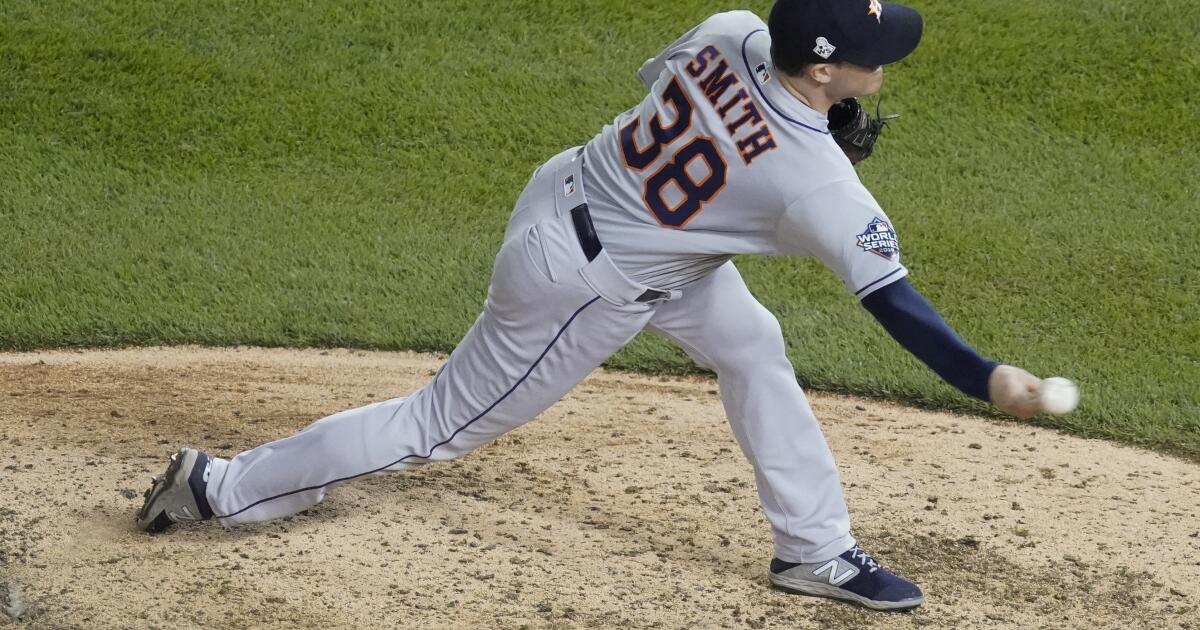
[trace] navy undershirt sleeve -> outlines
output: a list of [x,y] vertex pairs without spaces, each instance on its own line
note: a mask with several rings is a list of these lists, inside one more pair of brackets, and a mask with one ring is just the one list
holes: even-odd
[[864,297],[861,303],[880,323],[894,339],[947,382],[966,394],[988,402],[988,379],[997,362],[986,359],[960,338],[931,305],[906,279],[902,278]]

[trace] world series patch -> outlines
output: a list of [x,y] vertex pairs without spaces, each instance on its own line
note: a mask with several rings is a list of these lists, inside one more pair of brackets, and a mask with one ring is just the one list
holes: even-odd
[[898,238],[890,224],[878,217],[874,217],[863,233],[857,235],[857,243],[864,251],[869,252],[889,260],[895,260],[899,252]]

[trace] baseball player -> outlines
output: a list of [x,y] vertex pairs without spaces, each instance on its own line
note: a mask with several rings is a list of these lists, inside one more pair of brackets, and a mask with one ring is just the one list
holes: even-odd
[[538,168],[514,206],[495,264],[483,312],[431,382],[411,394],[331,415],[295,434],[224,460],[187,447],[173,455],[165,474],[155,480],[136,519],[140,528],[154,533],[176,522],[216,519],[227,526],[282,517],[312,507],[334,484],[461,456],[540,414],[644,328],[678,342],[697,363],[715,371],[725,411],[743,453],[753,467],[759,497],[776,542],[768,579],[787,591],[847,600],[875,609],[908,609],[924,602],[918,586],[890,572],[855,543],[834,460],[787,357],[779,323],[748,291],[731,257],[738,254],[814,256],[841,278],[847,288],[899,343],[959,390],[1022,418],[1039,413],[1038,378],[1022,370],[986,359],[961,340],[907,280],[895,226],[862,183],[830,127],[830,112],[845,100],[879,91],[884,67],[915,50],[924,28],[920,14],[908,7],[871,0],[777,0],[766,23],[746,10],[714,15],[678,39],[637,71],[648,94],[585,145],[565,150]]

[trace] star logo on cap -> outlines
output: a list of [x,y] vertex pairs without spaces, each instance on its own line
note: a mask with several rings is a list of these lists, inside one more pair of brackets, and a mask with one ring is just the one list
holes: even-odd
[[881,18],[883,9],[882,5],[879,0],[870,0],[870,7],[867,15],[874,15],[876,18],[878,23],[881,23]]

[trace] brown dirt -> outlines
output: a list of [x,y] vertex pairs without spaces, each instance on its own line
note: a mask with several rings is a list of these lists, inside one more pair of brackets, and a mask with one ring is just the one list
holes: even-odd
[[465,458],[337,488],[323,505],[293,518],[230,530],[206,523],[151,537],[132,528],[142,491],[176,445],[196,445],[223,456],[294,431],[321,415],[409,391],[430,377],[439,357],[404,353],[178,348],[0,355],[0,611],[0,628],[275,627],[279,628],[484,627],[1117,628],[1142,626],[1200,628],[1200,483],[1195,465],[1157,454],[1023,426],[819,394],[812,400],[840,464],[857,535],[884,563],[924,585],[928,604],[914,614],[883,614],[772,591],[764,578],[771,547],[746,465],[725,423],[712,380],[651,378],[599,371],[540,419]]

